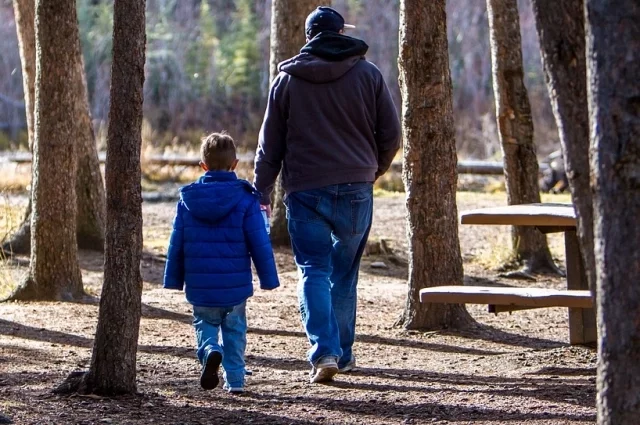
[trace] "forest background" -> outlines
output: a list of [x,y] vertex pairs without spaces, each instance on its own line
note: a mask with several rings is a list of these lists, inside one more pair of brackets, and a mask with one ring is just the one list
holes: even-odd
[[[226,129],[247,150],[255,148],[269,88],[269,48],[271,0],[147,0],[147,52],[143,132],[147,149],[182,151],[194,150],[204,132]],[[488,20],[485,0],[447,0],[447,10],[450,65],[453,83],[457,146],[459,157],[474,159],[499,159],[501,154],[496,125],[492,83]],[[113,0],[77,0],[80,31],[92,115],[100,150],[105,148],[109,95]],[[398,76],[398,46],[399,0],[333,0],[332,5],[358,27],[347,34],[366,41],[370,47],[367,58],[379,67],[392,92],[398,112],[401,104]],[[22,79],[12,0],[0,0],[0,150],[27,148],[27,138]],[[538,40],[530,0],[518,0],[525,78],[531,103],[538,156],[542,157],[559,148],[558,136],[542,72]]]

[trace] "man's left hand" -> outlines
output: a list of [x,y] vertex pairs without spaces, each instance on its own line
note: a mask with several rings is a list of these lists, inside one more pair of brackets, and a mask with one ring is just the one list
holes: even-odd
[[268,205],[260,205],[260,209],[267,212],[266,213],[268,218],[271,218],[271,214],[272,212],[270,204]]

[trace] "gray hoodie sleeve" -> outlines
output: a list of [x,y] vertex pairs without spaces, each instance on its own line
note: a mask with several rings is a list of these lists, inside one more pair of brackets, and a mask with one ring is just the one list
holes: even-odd
[[280,172],[286,149],[288,102],[286,90],[286,82],[288,78],[286,74],[280,73],[274,80],[271,87],[262,126],[260,130],[254,168],[254,186],[261,193],[260,204],[265,205],[270,204],[270,197],[277,177]]
[[377,118],[375,132],[375,139],[378,151],[378,169],[376,173],[376,179],[384,174],[389,168],[400,146],[401,136],[401,129],[395,106],[388,88],[382,76],[383,75],[379,75],[379,82],[376,97]]

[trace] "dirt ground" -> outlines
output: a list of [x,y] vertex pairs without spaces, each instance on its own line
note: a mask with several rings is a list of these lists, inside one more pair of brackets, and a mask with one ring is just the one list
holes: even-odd
[[[595,348],[568,345],[568,311],[561,308],[529,310],[494,316],[483,306],[467,306],[479,326],[467,331],[409,332],[393,326],[404,306],[407,268],[388,262],[389,270],[370,268],[376,257],[365,258],[360,276],[356,352],[358,368],[354,373],[338,375],[333,385],[308,384],[307,342],[299,320],[295,292],[297,277],[289,249],[276,252],[282,287],[274,292],[257,291],[248,304],[249,323],[247,361],[253,375],[248,377],[246,394],[234,397],[220,390],[206,391],[199,388],[199,367],[195,355],[190,310],[181,293],[161,289],[164,262],[156,255],[164,252],[174,208],[174,203],[144,203],[145,259],[141,267],[144,275],[143,310],[138,357],[138,396],[109,399],[92,396],[57,396],[50,391],[72,371],[86,369],[90,361],[93,334],[95,330],[102,273],[102,256],[89,252],[80,253],[86,289],[92,296],[82,303],[0,303],[0,414],[18,424],[440,424],[567,424],[595,422]],[[565,281],[559,277],[539,276],[537,283],[500,278],[496,266],[508,250],[509,228],[460,226],[460,237],[467,284],[493,282],[497,284],[565,288]],[[400,195],[376,198],[373,237],[384,238],[400,257],[406,257],[404,197]],[[459,193],[459,210],[505,203],[505,194]],[[4,271],[17,279],[24,273],[28,257],[4,263]],[[564,258],[561,236],[551,235],[549,244],[560,265]],[[545,200],[564,203],[569,199],[555,196]],[[13,198],[5,201],[21,204],[24,200]]]

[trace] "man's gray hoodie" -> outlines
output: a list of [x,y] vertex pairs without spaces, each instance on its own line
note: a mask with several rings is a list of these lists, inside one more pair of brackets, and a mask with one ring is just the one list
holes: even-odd
[[390,93],[378,68],[363,57],[368,48],[364,41],[327,31],[318,35],[304,46],[300,54],[279,64],[280,74],[273,80],[256,153],[254,185],[262,195],[261,203],[267,205],[278,173],[282,170],[282,181],[286,194],[335,184],[365,182],[372,182],[387,171],[400,145],[400,125]]

